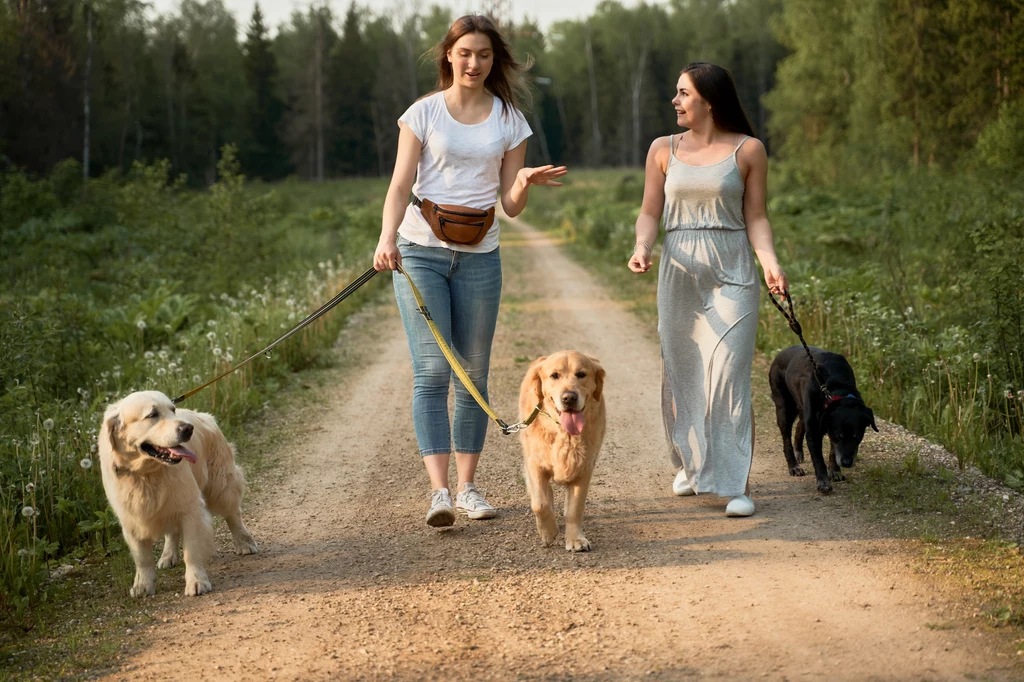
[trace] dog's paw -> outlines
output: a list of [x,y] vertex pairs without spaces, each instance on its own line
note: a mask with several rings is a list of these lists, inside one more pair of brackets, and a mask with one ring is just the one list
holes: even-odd
[[155,581],[147,581],[136,578],[135,582],[130,589],[130,596],[137,598],[155,595]]
[[187,580],[184,594],[187,596],[197,596],[212,592],[212,584],[207,578],[198,578],[196,579]]
[[831,481],[835,482],[844,481],[846,480],[846,476],[839,470],[830,471],[830,477]]
[[801,476],[799,477],[805,476],[805,472],[800,466],[790,467],[789,472],[791,476]]
[[546,519],[538,519],[537,522],[538,531],[541,539],[542,546],[549,547],[554,543],[558,533],[558,526],[556,521],[552,518]]
[[817,489],[819,493],[825,495],[833,493],[833,488],[831,484],[828,480],[818,480],[817,485]]
[[236,554],[241,555],[251,555],[259,552],[258,546],[254,540],[250,539],[249,541],[236,543]]
[[566,538],[565,547],[567,551],[576,552],[590,551],[592,546],[589,540],[581,534],[573,538]]
[[177,553],[167,555],[162,555],[157,563],[157,567],[160,569],[172,568],[178,564],[178,557]]

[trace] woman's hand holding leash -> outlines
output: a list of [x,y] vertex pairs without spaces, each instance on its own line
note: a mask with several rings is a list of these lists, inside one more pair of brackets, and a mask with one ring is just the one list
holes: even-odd
[[377,246],[374,256],[373,266],[375,270],[379,271],[390,270],[396,270],[401,263],[402,258],[396,242],[395,238],[386,239],[382,237]]
[[785,273],[777,263],[764,266],[764,273],[766,285],[771,293],[785,297],[788,295],[789,285],[788,279]]

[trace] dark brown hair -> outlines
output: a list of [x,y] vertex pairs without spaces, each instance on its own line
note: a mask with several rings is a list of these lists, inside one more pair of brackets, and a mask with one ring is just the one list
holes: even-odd
[[734,81],[730,72],[721,66],[705,62],[691,62],[680,72],[688,74],[699,95],[710,104],[713,123],[723,130],[756,137],[751,124],[740,102]]
[[522,74],[532,66],[532,59],[528,59],[526,63],[517,62],[507,42],[491,19],[483,15],[476,14],[463,16],[454,21],[446,35],[435,47],[433,51],[438,71],[437,90],[445,90],[453,84],[454,80],[452,65],[448,62],[447,55],[457,41],[465,35],[472,33],[481,33],[489,38],[492,46],[493,58],[492,68],[485,82],[485,87],[503,103],[503,114],[508,115],[510,108],[521,109],[530,102],[530,93]]

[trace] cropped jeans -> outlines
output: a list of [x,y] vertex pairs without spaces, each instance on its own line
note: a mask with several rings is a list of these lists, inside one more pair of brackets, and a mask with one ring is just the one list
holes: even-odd
[[[498,249],[485,253],[458,252],[442,247],[423,247],[399,236],[398,243],[403,265],[420,291],[431,317],[482,396],[487,399],[487,382],[491,347],[496,325],[502,282],[500,254]],[[412,412],[415,431],[421,456],[450,453],[453,445],[456,452],[474,454],[482,450],[489,418],[453,373],[424,319],[419,312],[407,278],[396,271],[393,276],[394,289],[410,348],[414,377]],[[449,424],[448,407],[449,385],[455,379],[455,404],[453,421]]]

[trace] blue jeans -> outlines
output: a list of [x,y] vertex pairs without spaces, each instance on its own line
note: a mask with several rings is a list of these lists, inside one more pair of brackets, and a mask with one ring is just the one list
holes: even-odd
[[[488,253],[457,252],[441,247],[422,247],[399,236],[398,241],[403,267],[410,275],[423,297],[432,319],[483,397],[487,399],[487,382],[490,354],[497,318],[502,282],[501,262],[498,248]],[[453,445],[456,452],[474,454],[482,450],[489,418],[454,374],[419,311],[406,277],[396,271],[393,276],[394,289],[409,343],[414,375],[412,411],[415,431],[421,456],[450,453]],[[449,384],[455,379],[455,404],[453,424],[449,425],[448,406]]]

